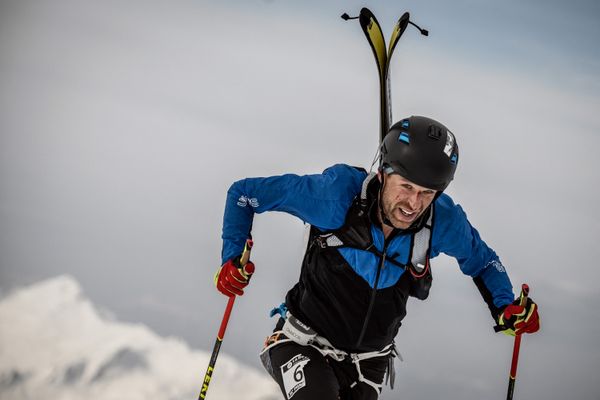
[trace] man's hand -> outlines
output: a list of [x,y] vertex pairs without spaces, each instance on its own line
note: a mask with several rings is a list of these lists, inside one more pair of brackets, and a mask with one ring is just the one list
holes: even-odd
[[218,269],[215,275],[215,285],[220,292],[229,297],[237,295],[243,295],[243,289],[248,285],[250,277],[254,273],[255,267],[253,263],[249,261],[242,267],[240,264],[240,257],[235,257],[227,262]]
[[505,307],[498,319],[498,325],[497,330],[501,331],[505,334],[511,336],[519,335],[523,333],[534,333],[538,331],[540,327],[539,322],[538,308],[536,303],[528,297],[525,306],[520,306],[520,299],[515,300],[513,303]]

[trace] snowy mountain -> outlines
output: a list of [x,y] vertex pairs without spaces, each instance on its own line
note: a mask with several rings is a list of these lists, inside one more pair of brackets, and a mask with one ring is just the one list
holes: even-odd
[[[73,399],[120,400],[152,399],[156,400],[197,399],[210,354],[192,350],[181,340],[160,337],[145,326],[115,321],[100,314],[89,300],[85,298],[78,283],[71,277],[61,276],[13,292],[0,301],[0,398],[7,400],[40,399],[69,400]],[[221,352],[207,396],[210,400],[236,399],[275,400],[281,397],[279,390],[266,374],[241,365]]]

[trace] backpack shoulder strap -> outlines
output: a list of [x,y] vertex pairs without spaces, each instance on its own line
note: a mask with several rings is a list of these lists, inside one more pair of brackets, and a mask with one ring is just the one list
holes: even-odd
[[428,219],[421,229],[412,235],[410,255],[409,257],[411,266],[418,273],[424,272],[428,264],[431,244],[434,215],[434,204],[430,208]]

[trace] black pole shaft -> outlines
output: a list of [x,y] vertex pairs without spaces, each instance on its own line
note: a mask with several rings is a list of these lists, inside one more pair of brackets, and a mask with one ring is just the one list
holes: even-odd
[[217,338],[214,345],[211,358],[204,378],[203,384],[198,400],[205,399],[215,366],[222,342],[222,338]]

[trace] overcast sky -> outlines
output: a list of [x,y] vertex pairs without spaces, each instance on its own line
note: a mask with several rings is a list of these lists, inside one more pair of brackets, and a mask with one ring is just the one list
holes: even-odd
[[[316,173],[339,161],[368,168],[376,150],[379,124],[377,77],[373,56],[357,21],[341,21],[343,11],[356,16],[364,3],[353,1],[146,1],[0,1],[0,287],[2,291],[67,272],[75,277],[92,300],[125,321],[143,322],[161,334],[180,336],[193,346],[210,351],[226,301],[213,287],[212,276],[220,261],[222,212],[227,188],[236,179],[285,173]],[[393,119],[424,114],[445,123],[456,135],[462,153],[457,175],[448,192],[463,207],[484,238],[500,255],[515,285],[529,283],[542,317],[542,333],[524,338],[516,393],[522,398],[585,399],[598,398],[600,358],[599,219],[600,77],[600,4],[592,1],[471,1],[376,1],[369,4],[388,36],[397,18],[407,9],[416,23],[431,31],[428,39],[409,28],[397,48],[392,67]],[[412,301],[397,341],[406,362],[398,366],[398,388],[383,399],[500,398],[505,394],[512,340],[492,333],[490,315],[470,279],[462,275],[453,260],[442,256],[433,262],[434,286],[427,302]],[[257,354],[274,321],[267,319],[270,308],[280,303],[299,275],[304,228],[302,222],[284,214],[265,214],[255,218],[253,257],[258,270],[245,296],[237,302],[222,350],[258,368]]]

